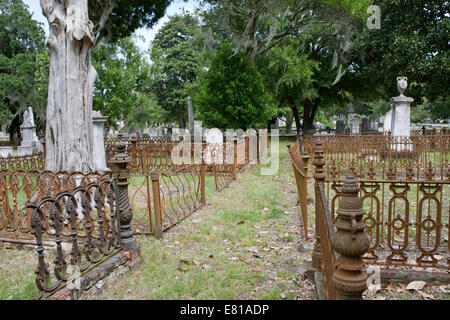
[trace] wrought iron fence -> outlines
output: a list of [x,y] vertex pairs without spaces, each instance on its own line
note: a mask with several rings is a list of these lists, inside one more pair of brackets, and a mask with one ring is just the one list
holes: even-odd
[[319,197],[318,202],[318,211],[316,216],[319,220],[320,239],[321,259],[321,266],[325,297],[328,300],[337,300],[337,292],[332,279],[333,274],[336,269],[337,254],[333,248],[332,243],[335,233],[335,229],[333,221],[330,215],[330,212],[328,206],[328,202],[324,190],[323,185],[319,183],[317,193]]
[[[376,181],[360,180],[360,197],[367,215],[365,219],[366,229],[371,241],[371,246],[364,258],[367,262],[374,264],[442,268],[446,269],[450,268],[450,247],[448,241],[450,233],[449,223],[450,207],[450,200],[449,196],[450,188],[449,183],[439,182],[434,183],[414,181],[410,182]],[[328,195],[332,219],[336,218],[335,213],[342,196],[342,181],[327,181],[326,186],[326,191]]]
[[31,210],[26,208],[26,203],[33,203],[43,198],[53,196],[64,190],[69,192],[78,187],[86,187],[91,183],[96,182],[109,176],[101,173],[96,173],[86,174],[79,172],[72,173],[64,172],[34,171],[17,171],[1,170],[0,175],[0,237],[7,239],[15,238],[24,239],[32,239],[30,222],[31,216]]
[[133,227],[136,233],[145,234],[154,234],[160,237],[160,233],[170,228],[185,219],[204,205],[205,201],[205,176],[206,166],[202,165],[191,165],[178,168],[177,170],[164,172],[148,172],[143,175],[135,175],[131,178],[130,193],[130,200],[131,206],[135,215],[133,222]]
[[[374,137],[353,136],[349,137],[331,137],[325,136],[318,142],[318,136],[309,141],[307,136],[297,142],[300,150],[309,156],[313,154],[312,141],[322,150],[324,158],[323,169],[324,187],[332,218],[336,220],[336,211],[340,204],[342,196],[343,176],[352,173],[359,181],[361,186],[359,193],[364,209],[367,213],[365,219],[366,229],[371,241],[371,246],[364,258],[366,262],[386,265],[443,268],[450,269],[449,223],[450,207],[450,185],[448,163],[450,143],[449,136],[442,134],[435,135],[413,136],[409,139],[395,139],[388,136]],[[374,157],[368,161],[360,159],[369,153]],[[299,196],[304,193],[304,189],[298,188]],[[299,171],[294,168],[294,173]]]
[[317,140],[321,138],[326,157],[326,173],[328,178],[334,180],[344,179],[350,172],[359,179],[376,180],[387,180],[420,181],[424,180],[441,181],[450,181],[450,135],[444,134],[428,135],[411,135],[411,137],[393,137],[386,135],[362,136],[305,136],[300,138],[301,154],[312,156],[314,145]]
[[[37,253],[38,259],[35,282],[40,292],[37,299],[50,295],[67,284],[72,279],[79,277],[93,266],[99,264],[107,257],[120,250],[120,223],[118,217],[118,207],[116,203],[117,195],[117,184],[115,179],[105,178],[91,183],[85,186],[79,186],[73,189],[60,192],[55,195],[43,197],[36,202],[27,204],[26,208],[31,211],[30,225],[37,244]],[[52,244],[55,249],[44,246],[44,242]]]
[[19,171],[40,170],[44,170],[45,165],[44,154],[42,153],[33,153],[35,154],[20,156],[15,156],[9,155],[8,157],[0,158],[0,170]]

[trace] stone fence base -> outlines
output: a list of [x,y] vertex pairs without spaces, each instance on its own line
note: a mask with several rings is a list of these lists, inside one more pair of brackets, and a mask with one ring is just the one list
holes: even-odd
[[85,274],[81,278],[79,289],[75,289],[71,290],[66,287],[59,290],[47,298],[47,300],[69,300],[90,299],[94,299],[119,279],[124,277],[140,260],[140,256],[136,253],[124,251],[120,251]]

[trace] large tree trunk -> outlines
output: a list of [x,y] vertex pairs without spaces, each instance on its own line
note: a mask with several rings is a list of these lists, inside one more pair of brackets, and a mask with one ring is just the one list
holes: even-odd
[[295,122],[296,126],[296,130],[297,134],[300,133],[301,127],[300,119],[299,114],[299,112],[297,106],[293,104],[292,106],[291,104],[291,109],[292,109]]
[[96,76],[96,72],[91,63],[91,50],[93,46],[93,26],[88,17],[88,5],[87,0],[40,0],[42,10],[49,23],[50,34],[46,41],[50,54],[50,64],[48,98],[46,114],[46,169],[57,171],[87,171],[94,170],[93,151],[93,131],[91,113],[92,107],[93,87]]
[[291,115],[286,115],[286,134],[291,134],[292,132],[293,116]]
[[320,102],[320,97],[312,102],[309,100],[305,100],[304,102],[304,106],[303,127],[303,131],[306,135],[310,135],[313,134],[314,124],[313,124],[318,107]]

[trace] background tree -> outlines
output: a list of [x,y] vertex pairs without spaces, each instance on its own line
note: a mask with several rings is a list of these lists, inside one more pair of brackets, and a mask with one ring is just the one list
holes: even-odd
[[39,23],[33,19],[26,5],[20,0],[0,0],[0,121],[6,121],[10,123],[8,130],[11,137],[18,136],[23,113],[28,106],[32,106],[35,114],[35,119],[40,133],[45,122],[45,100],[47,93],[48,71],[48,54],[43,53],[44,43],[44,31]]
[[202,64],[201,45],[200,41],[197,36],[199,23],[195,16],[188,14],[171,16],[168,22],[158,31],[152,44],[151,53],[151,57],[153,64],[152,72],[154,76],[153,90],[156,96],[158,102],[165,111],[167,116],[165,120],[169,122],[176,121],[181,128],[186,128],[188,87],[192,83],[196,80],[201,71]]
[[[265,57],[260,58],[258,62],[258,67],[264,75],[266,87],[270,90],[281,112],[281,113],[274,115],[279,117],[282,113],[285,116],[293,115],[298,132],[301,128],[299,107],[305,98],[314,99],[317,93],[313,86],[314,69],[318,68],[318,63],[308,59],[308,55],[299,53],[299,44],[297,39],[288,39],[286,43],[275,48]],[[290,109],[281,111],[286,106]]]
[[84,171],[95,170],[92,151],[92,128],[91,115],[93,90],[96,72],[91,63],[91,49],[103,38],[111,43],[119,38],[129,36],[139,27],[150,27],[164,15],[166,7],[170,4],[171,0],[88,0],[40,0],[42,11],[49,23],[50,33],[46,41],[50,53],[49,90],[47,105],[46,138],[46,169],[51,170]]
[[[448,99],[448,89],[446,84],[449,80],[449,63],[448,36],[450,25],[448,17],[450,10],[450,2],[443,0],[418,0],[414,1],[406,0],[375,0],[373,3],[381,7],[381,29],[370,30],[363,23],[359,27],[359,32],[355,33],[353,48],[349,57],[353,63],[352,67],[357,78],[362,82],[370,82],[372,86],[382,88],[383,99],[399,95],[396,86],[396,77],[401,76],[407,76],[409,80],[407,95],[415,98],[415,103],[420,104],[424,97],[430,102],[440,98],[444,100]],[[450,117],[449,109],[446,116]]]
[[269,116],[269,111],[265,103],[264,94],[264,87],[262,78],[255,65],[251,64],[250,59],[243,51],[239,53],[234,53],[230,44],[225,43],[220,46],[211,60],[210,67],[208,71],[200,81],[199,90],[194,100],[198,106],[199,116],[206,126],[222,129],[238,129],[259,128],[265,125]]
[[113,44],[110,44],[103,41],[93,50],[93,63],[98,73],[94,88],[94,94],[93,107],[108,117],[108,125],[116,126],[117,122],[124,121],[124,124],[130,129],[140,128],[160,122],[164,115],[164,110],[158,105],[152,91],[151,80],[151,67],[149,63],[149,56],[136,45],[135,38],[128,37],[120,40]]
[[[350,47],[350,41],[355,25],[365,19],[367,7],[372,1],[324,0],[264,0],[260,1],[248,0],[229,0],[221,1],[209,0],[210,9],[204,14],[205,27],[203,33],[206,43],[214,43],[211,38],[217,42],[230,41],[239,53],[240,48],[250,57],[250,61],[259,65],[262,73],[267,75],[266,65],[271,65],[273,74],[266,78],[266,87],[277,89],[274,104],[277,108],[271,113],[275,115],[286,106],[286,98],[288,97],[299,129],[300,118],[303,119],[303,130],[307,131],[313,128],[314,119],[319,108],[333,108],[335,104],[343,104],[347,95],[343,89],[346,85],[340,83],[348,70],[349,61],[345,59],[345,54]],[[307,76],[307,69],[314,70],[314,76]],[[295,49],[292,48],[292,41],[296,42]],[[270,56],[275,49],[275,54]],[[283,50],[291,51],[283,53]]]

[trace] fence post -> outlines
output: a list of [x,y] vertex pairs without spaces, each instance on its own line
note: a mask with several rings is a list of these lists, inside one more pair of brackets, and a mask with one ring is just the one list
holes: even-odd
[[202,157],[201,170],[200,177],[201,197],[200,201],[202,204],[206,204],[206,197],[205,184],[206,166],[204,162],[203,155]]
[[340,254],[336,264],[337,268],[333,274],[333,284],[337,291],[339,300],[362,300],[362,294],[366,288],[367,274],[363,271],[364,265],[362,258],[369,248],[370,244],[369,237],[364,231],[366,226],[363,220],[364,213],[361,201],[358,194],[360,189],[358,183],[351,174],[346,179],[342,187],[342,198],[337,213],[337,220],[335,224],[336,232],[332,242],[334,250]]
[[238,160],[237,155],[238,152],[237,147],[237,141],[236,137],[233,141],[234,146],[233,151],[234,155],[233,156],[233,166],[232,168],[233,180],[237,180],[237,158]]
[[320,138],[315,142],[313,165],[315,166],[315,170],[313,175],[315,182],[314,188],[315,190],[315,242],[314,249],[312,255],[312,267],[320,271],[321,267],[321,257],[320,234],[320,229],[321,231],[319,212],[321,205],[319,200],[320,198],[320,192],[319,185],[324,183],[326,177],[323,168],[325,164],[324,152],[321,139]]
[[154,206],[153,215],[154,213],[155,228],[154,227],[155,236],[158,240],[162,238],[162,211],[161,206],[160,189],[159,174],[157,173],[153,173],[151,174],[152,184],[152,189]]
[[129,200],[128,188],[130,175],[130,171],[128,167],[131,160],[129,156],[126,152],[126,144],[122,143],[118,143],[117,148],[117,152],[110,161],[110,162],[114,169],[114,174],[117,179],[118,193],[117,205],[119,209],[120,229],[121,246],[125,250],[140,254],[140,248],[136,240],[133,229],[131,228],[131,224],[133,216],[132,208],[131,208]]

